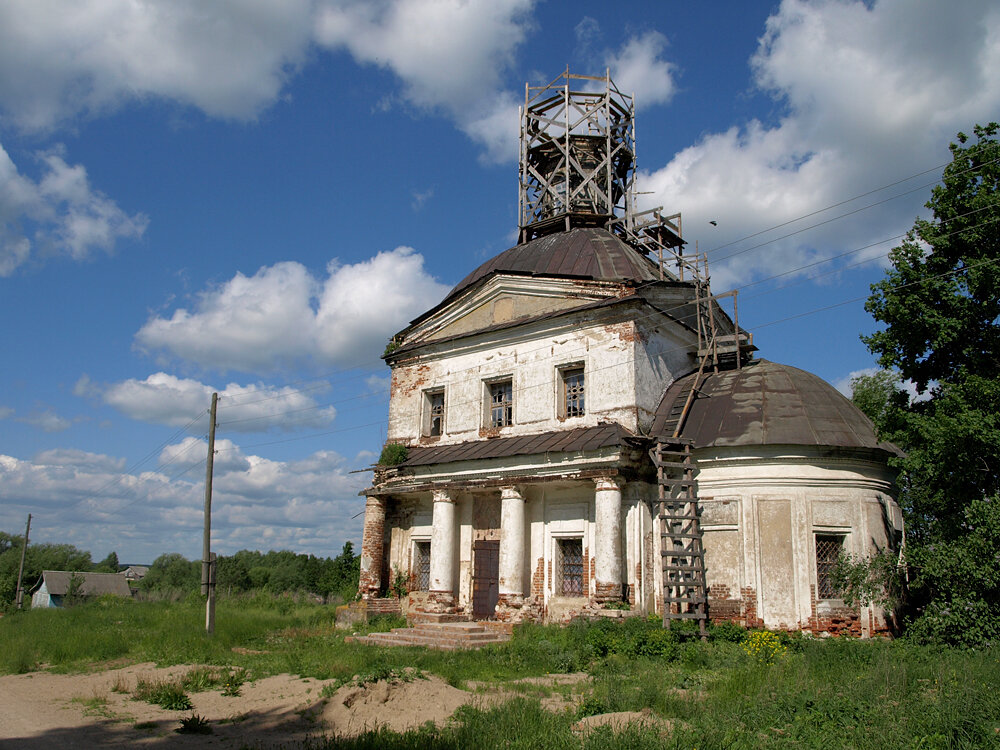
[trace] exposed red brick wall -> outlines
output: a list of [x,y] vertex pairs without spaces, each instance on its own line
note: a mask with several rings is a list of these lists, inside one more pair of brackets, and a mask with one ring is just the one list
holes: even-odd
[[537,559],[536,567],[531,580],[531,594],[539,601],[544,600],[545,564],[543,556]]
[[367,558],[370,562],[367,570],[361,569],[359,583],[359,593],[364,599],[378,597],[384,583],[383,579],[386,503],[385,499],[380,497],[368,497],[366,503],[361,554],[363,559]]
[[583,552],[582,560],[583,578],[582,587],[585,596],[589,594],[590,588],[590,583],[592,580],[596,581],[596,561],[589,556],[589,548],[585,548]]
[[809,629],[814,633],[826,633],[832,635],[847,635],[859,637],[863,634],[860,610],[844,606],[834,607],[830,606],[824,607],[822,612],[819,611],[819,601],[816,595],[816,585],[810,584],[810,593],[811,615],[809,619]]
[[757,595],[755,589],[751,587],[742,587],[741,594],[744,624],[748,628],[752,628],[763,627],[763,622],[757,617]]
[[394,614],[398,615],[401,611],[400,602],[393,598],[369,598],[366,603],[369,615],[376,614]]

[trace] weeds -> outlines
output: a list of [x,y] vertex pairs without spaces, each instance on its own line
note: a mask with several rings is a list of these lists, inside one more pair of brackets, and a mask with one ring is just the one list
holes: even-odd
[[207,719],[196,714],[181,719],[179,728],[175,730],[177,733],[188,734],[212,734],[213,731]]
[[191,702],[180,683],[175,681],[152,681],[142,678],[138,678],[133,696],[134,699],[157,705],[168,710],[187,710],[193,707]]
[[239,697],[242,687],[248,679],[246,670],[242,668],[237,668],[230,671],[223,682],[222,695],[230,697]]

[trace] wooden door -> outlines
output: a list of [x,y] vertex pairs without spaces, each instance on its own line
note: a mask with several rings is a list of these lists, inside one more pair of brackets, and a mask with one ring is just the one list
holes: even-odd
[[499,567],[499,540],[480,540],[474,542],[473,547],[474,566],[473,573],[473,614],[476,619],[487,619],[493,617],[498,599]]

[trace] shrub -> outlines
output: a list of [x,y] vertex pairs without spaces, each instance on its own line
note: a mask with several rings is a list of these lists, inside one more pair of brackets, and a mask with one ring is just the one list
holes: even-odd
[[407,459],[408,453],[408,446],[398,443],[388,443],[384,446],[379,459],[378,464],[382,466],[396,466],[402,463]]
[[746,638],[747,632],[745,628],[731,621],[726,621],[711,625],[709,632],[709,636],[712,641],[719,641],[735,643],[741,643]]

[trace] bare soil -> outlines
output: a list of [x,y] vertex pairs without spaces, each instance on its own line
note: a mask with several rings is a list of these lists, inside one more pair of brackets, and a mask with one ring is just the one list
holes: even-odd
[[[70,675],[41,672],[0,677],[0,748],[20,748],[167,747],[264,748],[287,746],[332,735],[353,736],[382,725],[401,732],[430,721],[443,725],[458,707],[465,704],[490,705],[510,698],[519,691],[489,689],[487,685],[473,686],[474,690],[460,690],[433,675],[364,685],[345,685],[328,698],[322,696],[324,681],[287,675],[273,676],[242,685],[239,696],[227,697],[217,688],[202,692],[187,692],[194,708],[183,711],[170,711],[131,697],[137,680],[166,681],[182,677],[192,666],[157,668],[152,664],[139,664],[97,672]],[[211,729],[211,734],[177,734],[182,719],[194,714],[206,719]],[[586,677],[564,676],[534,678],[526,683],[539,691],[581,681]],[[562,711],[571,707],[573,697],[554,696],[549,708]]]

